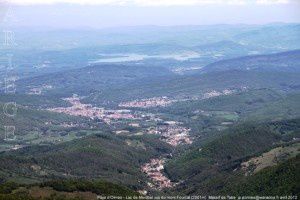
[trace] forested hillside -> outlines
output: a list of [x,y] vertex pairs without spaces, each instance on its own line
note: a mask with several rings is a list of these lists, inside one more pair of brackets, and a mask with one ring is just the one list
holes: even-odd
[[[18,180],[22,182],[35,181],[51,180],[51,178],[83,178],[94,179],[99,178],[118,183],[122,183],[135,189],[141,188],[142,184],[141,180],[145,179],[144,175],[139,171],[139,166],[152,157],[158,156],[162,153],[169,153],[172,148],[168,145],[152,137],[141,137],[139,136],[126,138],[115,136],[109,133],[103,133],[87,137],[83,139],[73,141],[53,146],[36,146],[28,147],[12,152],[5,153],[1,155],[1,177],[5,180]],[[129,146],[124,140],[139,143],[141,145],[133,146]]]
[[207,72],[216,71],[239,70],[255,70],[278,71],[282,71],[299,72],[300,70],[299,66],[300,62],[300,50],[292,51],[274,54],[268,55],[259,55],[243,57],[235,58],[236,59],[225,60],[210,64],[204,67],[201,71]]
[[[177,190],[187,193],[197,193],[206,194],[210,193],[217,194],[223,192],[229,183],[233,184],[243,178],[241,163],[256,155],[259,155],[263,152],[267,151],[280,145],[285,145],[282,142],[288,135],[293,136],[287,141],[292,141],[294,137],[299,138],[299,117],[298,119],[286,121],[263,124],[242,124],[224,131],[224,133],[219,137],[210,142],[194,148],[189,151],[180,153],[171,161],[166,166],[166,171],[171,178],[182,183],[177,188]],[[287,183],[275,182],[274,191],[281,187]],[[294,178],[298,178],[299,174]]]

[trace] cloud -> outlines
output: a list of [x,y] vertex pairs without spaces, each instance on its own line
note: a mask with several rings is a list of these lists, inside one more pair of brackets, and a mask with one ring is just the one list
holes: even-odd
[[10,3],[20,5],[26,5],[47,4],[68,3],[68,4],[91,5],[107,5],[120,6],[124,5],[145,6],[191,6],[200,5],[221,4],[236,5],[259,4],[267,5],[274,4],[286,4],[298,1],[296,0],[8,0]]
[[287,0],[257,0],[256,3],[259,4],[286,4],[291,3],[291,1]]

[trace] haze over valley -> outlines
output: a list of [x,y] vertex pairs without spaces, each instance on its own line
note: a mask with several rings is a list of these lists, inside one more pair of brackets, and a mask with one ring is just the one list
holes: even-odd
[[[257,1],[253,2],[247,1],[217,1],[208,3],[202,0],[184,2],[176,1],[179,5],[166,1],[162,4],[136,1],[109,2],[95,1],[71,2],[13,1],[8,4],[0,2],[6,13],[1,19],[0,28],[5,33],[13,33],[13,43],[6,34],[0,35],[0,40],[5,42],[0,47],[0,199],[50,200],[97,199],[153,199],[157,198],[186,199],[225,199],[252,198],[293,199],[299,197],[300,169],[299,164],[300,142],[300,19],[295,11],[296,1]],[[262,5],[271,14],[263,20],[258,20],[253,13],[264,16]],[[196,21],[212,15],[204,9],[214,10],[215,16],[197,25]],[[258,23],[234,21],[247,16]],[[119,12],[123,19],[116,20],[111,16]],[[177,9],[187,13],[184,18],[180,13],[175,15]],[[101,21],[102,17],[111,20],[111,25]],[[9,8],[16,12],[10,19]],[[157,16],[148,14],[153,10],[157,10]],[[237,5],[245,13],[237,12]],[[145,17],[136,20],[135,15]],[[60,15],[61,21],[54,22]]]

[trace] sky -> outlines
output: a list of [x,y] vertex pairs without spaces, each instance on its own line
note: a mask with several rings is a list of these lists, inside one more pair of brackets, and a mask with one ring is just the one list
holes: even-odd
[[24,26],[35,27],[44,26],[56,28],[75,28],[80,27],[101,28],[127,26],[156,25],[163,26],[190,25],[230,24],[262,24],[279,22],[290,23],[300,23],[300,0],[7,0],[5,5],[4,0],[0,0],[0,20],[4,18],[4,14],[9,6],[13,17],[10,23],[15,26]]
[[45,5],[61,3],[66,3],[84,5],[107,5],[124,6],[128,5],[145,6],[177,6],[175,5],[188,6],[200,5],[211,4],[226,4],[235,5],[258,4],[262,4],[266,5],[277,4],[289,4],[297,2],[299,0],[5,0],[13,4],[26,5],[30,5],[43,4]]

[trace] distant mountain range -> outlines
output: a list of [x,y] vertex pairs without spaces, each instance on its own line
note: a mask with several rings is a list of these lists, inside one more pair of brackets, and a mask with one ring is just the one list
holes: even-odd
[[206,66],[200,70],[196,70],[194,74],[190,75],[179,75],[175,74],[163,66],[157,66],[153,67],[149,66],[105,64],[83,67],[85,68],[76,69],[19,80],[19,92],[29,92],[34,88],[42,88],[46,86],[51,86],[51,88],[42,90],[42,95],[47,95],[69,96],[75,93],[88,96],[85,101],[97,104],[105,100],[111,100],[116,102],[141,98],[147,98],[166,95],[171,97],[200,96],[211,90],[239,89],[243,87],[250,88],[271,88],[283,90],[298,90],[300,85],[299,78],[300,70],[299,66],[300,62],[300,50],[295,50],[276,54],[241,57],[217,62]]

